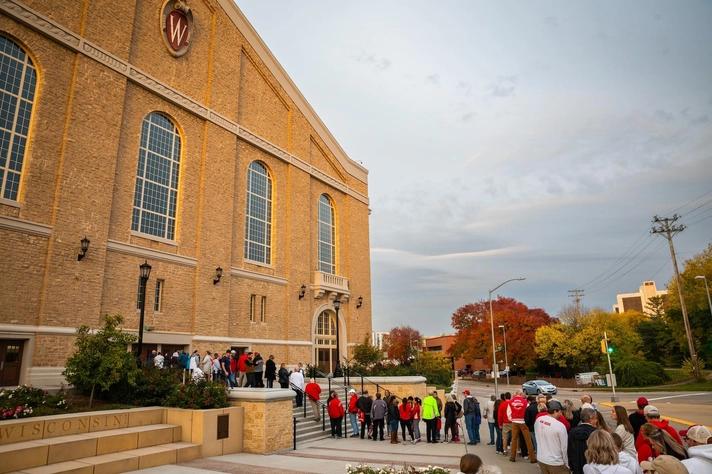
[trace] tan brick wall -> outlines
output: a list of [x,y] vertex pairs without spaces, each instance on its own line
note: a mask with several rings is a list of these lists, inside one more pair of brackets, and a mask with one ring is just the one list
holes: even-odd
[[251,453],[269,453],[287,449],[293,446],[293,407],[292,399],[268,402],[260,401],[250,401],[236,400],[231,402],[232,406],[244,407],[245,420],[243,431],[243,451]]
[[[316,262],[316,214],[319,195],[327,192],[335,201],[337,221],[337,273],[349,279],[352,296],[340,313],[346,322],[346,342],[360,342],[371,329],[369,233],[368,206],[168,99],[130,80],[106,66],[3,14],[0,18],[0,32],[10,35],[26,48],[37,66],[39,82],[22,178],[19,207],[0,204],[0,215],[52,226],[50,237],[30,236],[18,230],[0,230],[3,278],[0,284],[0,323],[53,326],[74,328],[81,324],[97,325],[103,313],[122,313],[126,328],[137,329],[136,296],[139,264],[147,258],[153,267],[147,290],[145,323],[156,333],[171,332],[226,338],[218,342],[195,341],[192,347],[221,351],[243,338],[251,348],[290,364],[313,361],[311,346],[253,342],[260,339],[310,341],[315,312],[325,301],[314,299],[310,290],[302,301],[297,296],[301,284],[311,286]],[[169,55],[159,31],[160,2],[92,0],[59,3],[28,0],[23,3],[153,76],[156,80],[209,107],[310,164],[324,174],[366,194],[367,184],[350,175],[284,88],[216,1],[189,2],[196,23],[189,52],[178,59]],[[181,130],[182,148],[175,243],[167,243],[131,234],[131,216],[142,118],[154,110],[170,116]],[[272,264],[258,265],[244,261],[246,169],[254,159],[264,162],[273,177]],[[53,366],[71,353],[71,337],[56,335],[37,335],[33,365]],[[192,259],[188,265],[106,249],[109,240]],[[265,322],[247,320],[250,293],[268,297]],[[230,274],[231,267],[278,278],[280,282],[267,282]],[[155,280],[165,279],[162,312],[153,312]],[[80,239],[86,235],[92,241],[86,259],[77,261]],[[211,279],[218,265],[225,271],[218,286]],[[363,296],[363,307],[355,309],[357,297]]]

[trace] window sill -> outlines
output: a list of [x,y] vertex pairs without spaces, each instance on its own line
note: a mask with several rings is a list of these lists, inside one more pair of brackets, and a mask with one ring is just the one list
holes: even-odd
[[268,264],[261,262],[248,259],[244,258],[244,262],[248,264],[258,266],[264,268],[270,269],[274,270],[274,265],[272,264]]
[[137,237],[162,243],[172,246],[177,247],[179,244],[175,241],[166,239],[148,234],[142,233],[138,231],[131,230],[130,233],[131,236]]
[[23,206],[18,202],[3,198],[0,198],[0,204],[19,209]]

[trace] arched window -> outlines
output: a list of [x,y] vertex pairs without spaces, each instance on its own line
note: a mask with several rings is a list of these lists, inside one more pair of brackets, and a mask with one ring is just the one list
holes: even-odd
[[330,274],[335,274],[335,235],[334,208],[330,199],[325,193],[320,196],[318,207],[318,270]]
[[320,313],[317,319],[315,331],[314,348],[315,351],[314,358],[316,364],[319,369],[328,373],[334,370],[337,359],[338,359],[336,345],[336,319],[335,315],[332,311],[326,310]]
[[178,129],[168,117],[158,112],[147,114],[142,123],[132,222],[132,230],[170,240],[175,240],[175,227],[181,145],[181,139]]
[[248,168],[247,181],[246,221],[244,254],[246,259],[266,264],[271,264],[271,239],[272,217],[272,181],[267,169],[261,162],[253,161]]
[[27,140],[32,109],[36,86],[36,70],[31,60],[24,50],[12,40],[0,35],[0,198],[16,201],[17,199]]

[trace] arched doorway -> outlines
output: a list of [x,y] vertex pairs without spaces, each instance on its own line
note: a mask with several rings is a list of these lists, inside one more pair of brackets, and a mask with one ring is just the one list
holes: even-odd
[[334,312],[330,310],[324,310],[319,313],[316,322],[314,334],[314,348],[315,352],[314,357],[315,364],[320,371],[327,373],[333,372],[338,358],[336,342],[336,316]]

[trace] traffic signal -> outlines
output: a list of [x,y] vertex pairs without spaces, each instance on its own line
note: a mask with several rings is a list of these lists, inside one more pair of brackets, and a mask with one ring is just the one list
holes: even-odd
[[609,354],[612,354],[614,352],[615,348],[610,344],[608,344],[608,348],[607,350]]
[[601,341],[601,353],[606,354],[607,350],[606,349],[606,341],[607,340],[603,339]]

